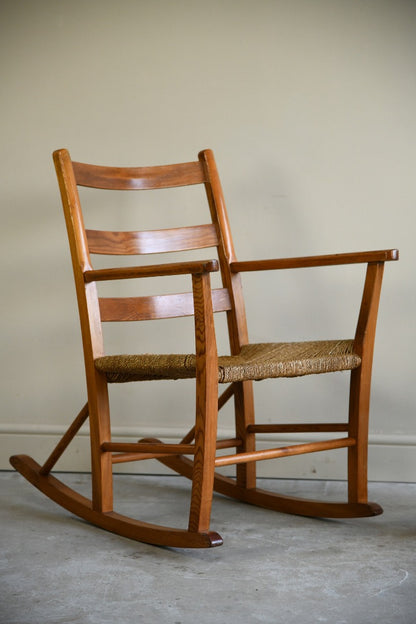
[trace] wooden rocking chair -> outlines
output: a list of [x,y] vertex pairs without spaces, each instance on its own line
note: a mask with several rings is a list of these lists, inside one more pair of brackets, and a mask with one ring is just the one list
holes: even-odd
[[[381,507],[367,500],[367,457],[370,384],[376,323],[384,262],[399,259],[397,250],[391,250],[252,261],[236,261],[224,200],[213,154],[210,150],[201,151],[198,161],[173,165],[132,168],[97,166],[71,161],[68,151],[61,149],[53,154],[61,193],[69,239],[81,325],[88,395],[88,401],[42,467],[26,455],[13,456],[10,460],[15,469],[50,498],[71,512],[100,527],[138,541],[175,547],[210,547],[222,544],[222,537],[209,529],[213,491],[269,509],[301,515],[338,518],[372,516],[382,513]],[[245,272],[347,264],[366,263],[367,269],[361,306],[354,339],[304,342],[253,344],[249,343],[241,285],[241,273]],[[204,184],[210,211],[210,222],[201,225],[149,231],[111,232],[85,229],[77,186],[118,190],[157,189]],[[148,438],[134,443],[112,442],[108,396],[108,383],[185,378],[196,379],[196,403],[195,424],[178,445]],[[255,424],[252,381],[266,378],[293,377],[335,371],[350,371],[349,421],[344,423]],[[178,473],[192,480],[188,528],[181,529],[145,523],[113,511],[112,464],[142,459],[155,458]],[[344,502],[326,502],[282,496],[256,487],[256,461],[335,449],[348,447],[348,500]],[[109,321],[141,321],[194,315],[195,352],[190,354],[158,354],[104,355],[101,323]],[[91,437],[92,500],[85,498],[51,475],[51,470],[88,417]],[[97,291],[99,281],[189,274],[191,286],[188,293],[122,298],[99,297]],[[98,269],[92,267],[90,254],[123,255],[193,250],[201,248],[216,248],[216,259]],[[331,439],[256,451],[255,434],[282,433],[334,432]],[[217,440],[217,413],[231,397],[234,401],[236,430],[233,439]],[[213,313],[226,312],[231,355],[218,357]],[[235,479],[218,474],[215,467],[237,465]],[[220,269],[223,287],[210,290],[210,274]],[[218,383],[229,384],[218,398]],[[233,453],[217,455],[216,449],[232,449]]]

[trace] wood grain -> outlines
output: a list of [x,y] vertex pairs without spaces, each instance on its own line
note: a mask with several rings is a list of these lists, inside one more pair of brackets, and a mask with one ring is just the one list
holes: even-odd
[[205,179],[204,171],[199,162],[182,163],[177,165],[167,165],[148,167],[116,167],[100,166],[77,162],[72,162],[73,169],[78,185],[100,189],[123,190],[146,190],[182,186],[203,183]]
[[87,239],[90,253],[95,254],[120,255],[149,254],[191,250],[218,246],[218,239],[215,226],[211,223],[202,225],[160,230],[134,231],[127,232],[117,231],[86,230]]
[[[166,318],[175,318],[185,316],[190,316],[194,314],[193,293],[182,293],[180,294],[172,294],[148,296],[123,298],[99,298],[100,310],[102,322],[127,321],[135,321],[152,320]],[[227,289],[214,289],[212,292],[212,300],[213,310],[215,313],[225,311],[230,309],[231,305]]]
[[353,438],[348,437],[331,440],[301,444],[256,451],[246,452],[242,452],[238,454],[225,456],[217,457],[215,461],[215,466],[217,467],[240,463],[260,461],[281,457],[285,457],[309,453],[336,449],[354,446],[357,441]]
[[87,283],[98,281],[104,281],[130,279],[149,277],[168,276],[186,274],[194,274],[208,272],[214,272],[218,270],[218,264],[217,260],[209,260],[205,261],[193,261],[141,266],[125,267],[120,267],[92,270],[86,270],[83,274],[84,281]]
[[275,270],[324,266],[332,266],[337,265],[376,262],[394,261],[399,259],[399,253],[397,249],[390,249],[386,250],[371,251],[324,255],[288,258],[259,260],[236,262],[230,263],[231,271],[235,273],[241,272],[267,270]]

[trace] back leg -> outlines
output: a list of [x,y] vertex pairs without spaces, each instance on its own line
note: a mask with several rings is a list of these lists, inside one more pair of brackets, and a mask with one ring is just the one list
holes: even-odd
[[112,461],[112,453],[108,451],[103,451],[101,447],[104,442],[111,442],[110,412],[107,382],[104,377],[96,372],[93,380],[90,382],[88,390],[88,401],[90,413],[91,468],[92,488],[92,504],[94,511],[106,513],[113,511],[113,484]]
[[[255,451],[255,433],[248,433],[247,429],[249,425],[254,424],[254,408],[253,385],[252,381],[240,382],[235,384],[234,400],[235,410],[235,415],[236,437],[244,442],[237,450],[236,452]],[[252,489],[256,487],[256,462],[245,463],[237,464],[236,468],[237,474],[237,485],[242,488]]]
[[369,374],[361,367],[351,372],[350,398],[349,429],[349,436],[356,439],[356,444],[348,448],[348,500],[352,503],[367,503],[368,497],[367,475],[368,457],[368,437],[370,386]]

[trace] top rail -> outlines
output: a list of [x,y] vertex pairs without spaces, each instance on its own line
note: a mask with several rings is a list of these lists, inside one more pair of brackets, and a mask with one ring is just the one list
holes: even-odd
[[174,165],[167,165],[148,167],[113,167],[92,165],[78,162],[72,162],[77,184],[81,186],[104,189],[123,190],[139,190],[165,188],[197,184],[205,182],[205,175],[201,162],[182,163]]

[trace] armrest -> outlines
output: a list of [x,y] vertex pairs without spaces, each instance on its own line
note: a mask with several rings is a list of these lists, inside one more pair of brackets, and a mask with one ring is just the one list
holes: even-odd
[[218,271],[218,260],[209,260],[207,261],[194,261],[142,266],[113,268],[93,270],[88,270],[84,272],[84,278],[85,282],[128,279],[135,278],[164,276],[168,276],[186,274],[201,274]]
[[397,249],[384,250],[361,252],[313,256],[263,260],[243,261],[238,261],[230,263],[232,273],[251,271],[279,269],[286,269],[312,267],[359,263],[383,262],[399,259],[399,253]]

